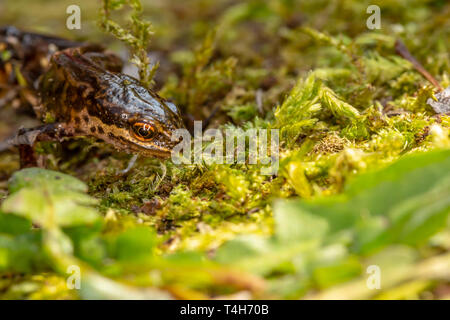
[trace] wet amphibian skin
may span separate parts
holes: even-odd
[[[60,43],[49,37],[43,36],[39,42],[41,48],[48,40],[47,47],[53,50],[48,61],[41,66],[42,74],[34,81],[33,90],[37,93],[38,101],[33,108],[38,117],[45,122],[51,122],[38,128],[22,130],[12,142],[15,145],[26,145],[31,146],[37,141],[60,140],[66,137],[83,136],[94,136],[112,145],[121,151],[151,157],[168,158],[175,143],[170,140],[173,131],[184,126],[177,107],[141,85],[138,80],[121,73],[122,63],[118,57],[98,46],[64,42],[59,38]],[[16,37],[11,39],[19,45],[25,34],[14,29]],[[33,62],[22,61],[23,70]],[[32,34],[34,38],[40,35]]]

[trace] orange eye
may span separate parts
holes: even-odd
[[[143,122],[137,122],[135,123],[134,123],[132,128],[134,134],[137,139],[144,141],[148,141],[152,139],[153,139],[155,133],[155,129],[151,124]]]

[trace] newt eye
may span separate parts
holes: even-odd
[[[143,141],[147,141],[152,140],[155,134],[155,128],[151,124],[144,122],[137,122],[133,124],[132,129],[135,137],[140,140]]]

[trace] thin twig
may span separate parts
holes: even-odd
[[[441,85],[439,83],[414,57],[409,51],[404,43],[399,39],[397,39],[395,43],[395,48],[397,53],[405,59],[412,63],[415,69],[419,72],[429,81],[440,91],[444,90],[443,89]]]

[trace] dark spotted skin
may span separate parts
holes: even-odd
[[[54,135],[53,140],[59,140],[65,137],[82,135],[93,136],[113,145],[119,150],[131,153],[138,153],[147,156],[162,158],[168,157],[175,143],[171,141],[171,133],[178,128],[183,128],[183,124],[176,106],[160,97],[154,92],[142,86],[137,79],[121,73],[122,63],[118,57],[104,50],[99,46],[65,42],[61,39],[43,36],[38,43],[42,44],[49,40],[48,46],[60,48],[52,54],[47,65],[42,67],[42,73],[35,82],[35,89],[40,102],[33,107],[38,117],[43,120],[50,119],[58,126],[58,133]],[[40,140],[51,140],[48,129],[44,139],[40,139],[39,129],[31,130],[35,135],[27,133],[27,137],[18,137],[13,143],[17,145],[25,143],[31,145]],[[153,134],[149,139],[140,139],[133,130],[138,122],[151,126]],[[64,44],[63,48],[57,46],[58,41]],[[22,38],[26,36],[16,30],[16,35],[20,34]],[[40,37],[34,33],[32,37]]]

